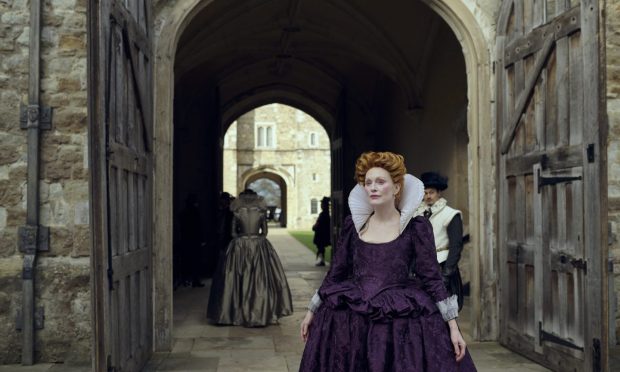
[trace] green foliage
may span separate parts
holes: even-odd
[[[310,250],[316,254],[317,250],[316,246],[313,243],[314,231],[306,231],[302,230],[290,231],[289,229],[288,233],[296,239]],[[331,246],[327,246],[325,254],[325,262],[331,262],[332,251]]]

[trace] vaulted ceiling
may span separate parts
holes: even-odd
[[[334,114],[343,95],[368,105],[381,98],[381,86],[392,84],[398,87],[408,110],[424,107],[423,94],[426,73],[434,48],[441,48],[444,42],[441,38],[455,38],[439,16],[419,1],[401,1],[398,7],[385,5],[392,3],[373,0],[344,1],[338,0],[216,0],[195,16],[180,38],[175,63],[175,75],[177,82],[215,85],[218,90],[223,111],[234,111],[232,107],[241,102],[251,105],[283,100],[285,96],[293,100],[306,100],[314,105],[318,111]]]

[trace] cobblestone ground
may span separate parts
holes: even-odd
[[[197,371],[228,372],[247,371],[282,372],[297,371],[304,346],[299,337],[299,325],[304,315],[307,303],[324,276],[326,269],[314,267],[314,255],[289,235],[286,230],[272,228],[269,237],[276,249],[286,270],[293,297],[294,307],[294,314],[280,320],[279,324],[263,328],[224,327],[208,325],[205,317],[209,291],[209,285],[203,288],[180,288],[175,292],[174,305],[174,347],[170,353],[156,353],[143,371]],[[512,352],[493,342],[478,343],[468,340],[468,347],[479,371],[523,372],[548,370]],[[0,372],[9,371],[29,372],[50,371],[65,371],[74,372],[90,370],[89,368],[74,366],[41,364],[32,367],[0,366]],[[469,325],[463,320],[468,317],[465,312],[461,318],[460,324],[465,333]]]

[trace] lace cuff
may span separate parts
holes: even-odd
[[[458,317],[458,306],[457,295],[453,295],[441,301],[436,303],[437,306],[445,322],[454,319]]]
[[[317,290],[311,299],[307,309],[313,313],[314,313],[318,310],[321,305],[322,301],[319,295],[318,294],[318,290]]]

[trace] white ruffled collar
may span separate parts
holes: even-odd
[[[441,211],[447,204],[447,200],[442,197],[436,201],[433,205],[429,207],[426,203],[421,203],[417,209],[415,215],[423,215],[425,210],[429,209],[430,208],[433,216],[434,215],[435,215]]]
[[[402,192],[402,196],[399,203],[398,208],[401,214],[400,221],[400,233],[402,233],[412,217],[413,217],[424,196],[424,185],[419,179],[407,173],[404,177],[404,183]],[[348,199],[349,207],[351,211],[353,222],[358,233],[367,221],[370,215],[374,212],[363,186],[358,183],[350,193]]]

